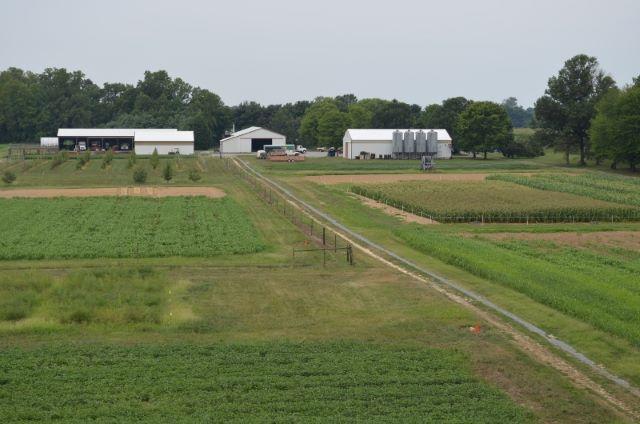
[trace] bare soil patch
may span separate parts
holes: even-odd
[[[351,194],[360,200],[364,204],[370,207],[375,208],[380,210],[386,214],[393,216],[398,217],[407,222],[410,222],[422,224],[438,224],[438,222],[434,220],[407,212],[397,208],[381,203],[369,198],[355,194]]]
[[[618,247],[631,250],[640,250],[640,231],[604,231],[600,232],[590,232],[586,233],[572,232],[550,233],[498,233],[486,234],[482,236],[493,240],[537,240],[550,241],[558,244],[576,247],[605,246]]]
[[[28,189],[0,190],[0,198],[43,198],[66,197],[94,197],[117,196],[165,197],[190,196],[203,196],[213,198],[218,198],[226,195],[223,190],[213,187],[116,187],[112,188],[66,188],[44,189]]]
[[[441,174],[363,174],[341,175],[330,175],[308,176],[303,178],[307,180],[318,183],[332,185],[332,184],[355,183],[380,183],[415,180],[440,181],[484,181],[489,174],[487,173],[443,173]]]

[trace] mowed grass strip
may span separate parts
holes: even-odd
[[[474,377],[468,368],[466,358],[456,351],[344,342],[307,343],[297,344],[273,342],[256,344],[176,345],[152,345],[128,347],[96,345],[56,345],[33,349],[11,348],[0,351],[0,399],[0,421],[6,423],[38,420],[83,421],[201,421],[226,422],[339,421],[448,422],[481,423],[532,421],[532,416],[499,391]]]
[[[262,250],[265,246],[241,206],[231,198],[213,199],[201,197],[135,198],[129,197],[106,198],[9,199],[0,199],[0,259],[95,258],[158,257],[175,256],[202,257],[225,254],[237,254],[250,253]]]
[[[596,199],[628,205],[640,206],[640,178],[604,174],[586,173],[578,175],[554,174],[542,174],[529,176],[509,175],[491,175],[489,179],[509,182],[542,190],[570,193]]]
[[[628,207],[613,203],[583,197],[572,194],[538,190],[507,182],[497,181],[407,181],[399,183],[373,184],[366,184],[350,186],[353,192],[413,213],[429,217],[441,222],[469,222],[473,221],[496,222],[561,222],[607,220],[640,220],[640,209]]]
[[[572,248],[552,248],[544,244],[515,240],[502,242],[485,239],[480,236],[471,237],[460,234],[435,231],[416,226],[400,227],[394,232],[411,246],[427,254],[482,278],[495,282],[525,294],[536,301],[590,324],[599,329],[629,341],[640,348],[640,279],[637,264],[637,255],[626,260],[613,256],[609,258]]]
[[[303,161],[290,163],[286,162],[272,162],[248,157],[243,159],[249,161],[251,165],[270,172],[287,174],[294,173],[301,173],[308,175],[365,173],[421,173],[421,160],[352,160],[339,157],[322,157],[318,158],[308,157]],[[546,167],[529,161],[499,158],[487,160],[473,160],[469,158],[455,158],[450,160],[443,160],[438,162],[437,167],[439,171],[484,171],[488,170],[517,172],[521,170],[528,170]]]

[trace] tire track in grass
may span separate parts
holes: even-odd
[[[451,300],[471,310],[490,324],[512,337],[515,343],[537,360],[554,368],[566,376],[579,387],[588,389],[619,410],[639,421],[640,412],[614,396],[602,386],[562,358],[527,335],[517,330],[511,325],[499,319],[492,313],[471,303],[470,299],[523,327],[527,330],[541,337],[549,343],[593,370],[597,373],[640,399],[640,391],[625,380],[615,375],[589,358],[569,344],[547,333],[542,329],[492,302],[488,299],[416,264],[372,241],[345,226],[332,217],[299,198],[288,189],[257,171],[242,159],[233,158],[234,163],[244,171],[256,177],[288,197],[290,203],[318,223],[323,224],[329,223],[337,234],[369,256],[400,272],[428,285]],[[402,266],[384,257],[376,251],[381,253],[402,264]]]

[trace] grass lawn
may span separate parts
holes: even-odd
[[[281,176],[295,174],[312,175],[335,174],[390,173],[421,173],[420,160],[352,160],[341,158],[307,158],[303,161],[290,163],[286,162],[273,162],[246,156],[244,159],[257,169]],[[529,159],[507,159],[497,154],[491,154],[488,160],[474,159],[463,157],[456,157],[450,160],[437,160],[436,172],[452,172],[521,171],[528,171],[548,168],[548,164],[539,164]]]

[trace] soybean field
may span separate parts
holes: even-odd
[[[534,422],[532,415],[510,401],[504,394],[473,377],[466,366],[463,356],[451,351],[420,348],[382,347],[369,344],[344,342],[301,344],[274,343],[200,346],[187,344],[158,346],[154,345],[130,348],[114,346],[51,346],[32,350],[11,349],[0,352],[0,361],[6,368],[0,389],[3,399],[0,408],[0,419],[25,421],[42,420],[83,421],[107,418],[116,421],[174,421],[259,422],[298,421],[337,421],[370,420],[412,421],[419,417],[421,422],[491,423],[506,420],[513,423]],[[47,385],[36,384],[40,380],[50,381]],[[76,395],[80,390],[83,396],[80,403]]]
[[[136,198],[129,197],[108,198],[5,199],[0,199],[0,259],[98,258],[158,257],[173,256],[204,257],[213,255],[250,253],[262,250],[265,246],[243,209],[232,198],[212,199],[201,197]]]

